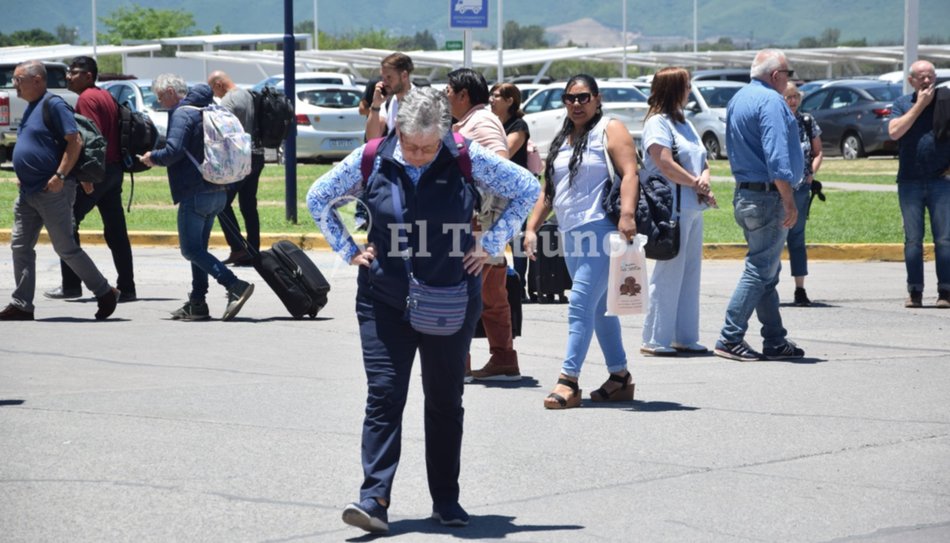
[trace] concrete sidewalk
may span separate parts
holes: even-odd
[[[432,522],[425,476],[420,382],[415,377],[404,418],[403,453],[390,511],[393,541],[503,540],[512,542],[691,541],[949,541],[950,530],[950,312],[934,309],[933,265],[928,262],[924,309],[904,310],[904,271],[901,263],[814,262],[807,284],[813,308],[782,307],[786,326],[809,357],[797,362],[737,363],[713,357],[648,358],[638,353],[642,316],[623,317],[624,339],[637,387],[635,402],[604,407],[586,401],[582,408],[561,412],[544,411],[542,401],[558,375],[567,330],[565,305],[525,305],[524,336],[516,340],[525,379],[513,385],[467,385],[461,500],[473,517],[470,527],[450,530]],[[324,250],[309,253],[333,283],[330,302],[317,320],[293,321],[253,270],[237,269],[239,276],[257,282],[257,290],[235,321],[186,323],[166,320],[188,292],[191,272],[175,248],[135,249],[139,302],[121,305],[109,322],[94,322],[94,299],[65,302],[37,298],[37,322],[0,323],[0,428],[4,457],[0,467],[0,528],[2,541],[366,541],[371,538],[339,521],[342,507],[356,498],[361,480],[359,440],[366,388],[353,309],[355,271]],[[701,341],[712,346],[743,263],[737,260],[704,262]],[[38,294],[59,282],[59,265],[49,245],[38,249]],[[602,356],[595,342],[580,381],[586,396],[607,377]],[[10,259],[0,259],[0,296],[9,296],[12,273]],[[224,290],[214,284],[208,301],[215,316],[224,311]],[[105,247],[89,247],[92,258],[114,276]],[[473,361],[478,366],[488,358],[485,340],[474,340]],[[783,298],[791,298],[792,285],[785,271],[779,288]],[[759,348],[757,323],[747,339]]]

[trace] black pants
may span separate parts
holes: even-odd
[[[415,331],[403,317],[403,311],[386,304],[358,295],[356,305],[368,390],[362,436],[362,460],[364,478],[359,499],[376,498],[390,499],[393,481],[401,453],[401,424],[416,351],[420,353],[423,386],[426,463],[429,490],[434,503],[449,504],[458,502],[460,462],[464,410],[462,404],[464,365],[481,307],[480,277],[476,284],[470,282],[469,301],[462,330],[451,336],[426,335]]]
[[[240,211],[243,218],[248,244],[256,251],[260,251],[260,224],[257,199],[257,194],[260,176],[264,166],[264,153],[252,154],[252,167],[249,175],[228,188],[228,195],[227,204],[221,214],[233,224],[239,226],[234,212],[232,208],[232,203],[237,196]],[[241,251],[245,247],[236,233],[222,227],[227,242],[233,252]]]
[[[122,204],[122,194],[123,172],[119,163],[107,164],[104,181],[95,185],[92,194],[86,194],[81,185],[77,186],[77,195],[73,209],[74,221],[74,239],[79,243],[79,226],[88,213],[94,208],[98,208],[103,224],[104,239],[112,254],[114,264],[118,274],[116,286],[122,292],[134,294],[136,289],[134,280],[132,251],[127,228],[125,213]],[[61,261],[62,281],[63,290],[81,291],[81,280],[65,262]]]

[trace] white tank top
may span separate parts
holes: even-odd
[[[603,219],[606,215],[601,204],[601,197],[608,178],[607,160],[609,160],[604,143],[604,132],[610,119],[604,116],[587,135],[588,141],[577,172],[571,183],[569,183],[569,164],[573,151],[572,146],[566,141],[561,147],[554,163],[555,198],[553,204],[560,231],[566,232],[585,224]]]

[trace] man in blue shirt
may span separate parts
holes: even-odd
[[[797,122],[782,97],[793,73],[783,52],[767,48],[756,55],[750,71],[752,81],[731,99],[727,108],[726,138],[730,165],[737,184],[734,197],[735,219],[742,229],[748,245],[744,271],[727,308],[724,325],[715,349],[716,356],[741,361],[791,359],[804,357],[804,351],[786,339],[787,331],[783,328],[776,288],[781,267],[781,255],[787,232],[797,221],[797,209],[794,201],[793,190],[803,177],[803,155],[800,148]],[[753,310],[762,324],[763,353],[753,350],[744,339]]]
[[[921,60],[912,64],[908,80],[915,92],[901,97],[892,105],[893,118],[888,125],[889,136],[899,142],[898,194],[905,236],[904,249],[908,296],[904,307],[912,308],[921,307],[924,284],[923,261],[924,208],[930,216],[934,244],[938,287],[937,308],[950,308],[950,177],[947,172],[950,167],[950,140],[939,141],[935,137],[933,126],[935,111],[935,67],[931,62]]]
[[[11,295],[11,303],[0,312],[0,320],[33,320],[36,270],[36,255],[34,249],[41,230],[45,226],[56,253],[77,275],[98,300],[97,320],[104,320],[115,311],[119,291],[111,286],[73,237],[73,208],[77,192],[76,178],[70,173],[79,158],[83,144],[74,117],[64,100],[47,92],[46,68],[40,61],[28,61],[16,66],[14,73],[14,84],[18,96],[28,102],[18,132],[17,144],[14,149],[13,163],[19,186],[19,194],[14,206],[14,224],[11,240],[16,287]],[[49,124],[44,118],[44,107],[49,109]]]

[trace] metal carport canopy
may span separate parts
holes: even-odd
[[[93,56],[93,47],[63,44],[46,46],[16,46],[0,48],[0,62],[14,62],[19,63],[31,60],[50,60],[71,59],[78,56]],[[104,45],[96,47],[95,52],[97,56],[116,54],[151,52],[160,50],[161,46],[156,43],[137,45]]]

